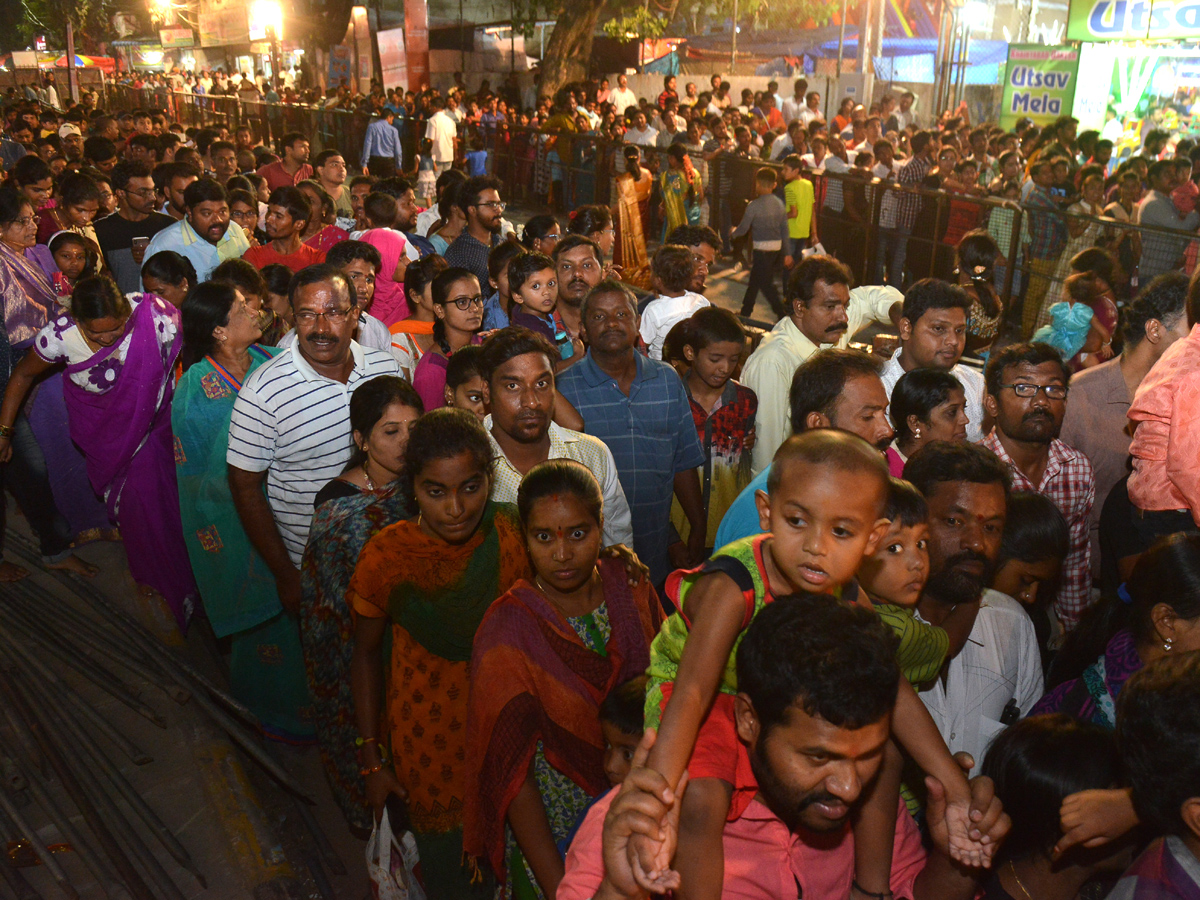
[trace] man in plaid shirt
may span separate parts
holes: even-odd
[[[1069,371],[1055,349],[1043,343],[1012,344],[992,356],[987,365],[985,409],[995,422],[995,427],[980,443],[994,452],[1011,470],[1014,490],[1036,491],[1054,501],[1070,527],[1071,549],[1063,564],[1060,588],[1054,605],[1056,613],[1065,630],[1073,629],[1088,604],[1091,583],[1089,519],[1095,498],[1093,467],[1085,455],[1058,440],[1066,408]]]
[[[1041,160],[1030,167],[1030,177],[1034,186],[1025,201],[1029,227],[1029,243],[1025,254],[1030,270],[1030,278],[1023,306],[1022,321],[1025,335],[1031,334],[1052,284],[1052,279],[1067,240],[1067,226],[1048,190],[1053,181],[1053,163]]]
[[[881,230],[879,257],[879,275],[884,261],[887,266],[887,284],[902,289],[908,242],[920,207],[921,197],[915,194],[889,192],[882,201],[886,207],[891,200],[895,205],[895,228]],[[936,136],[929,132],[921,131],[914,135],[911,141],[912,157],[897,170],[896,180],[903,186],[918,188],[933,167],[939,144]]]

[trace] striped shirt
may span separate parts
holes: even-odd
[[[248,377],[236,399],[230,423],[227,464],[249,472],[267,472],[267,495],[276,523],[293,563],[299,567],[311,524],[314,498],[319,490],[342,471],[352,452],[349,398],[359,384],[383,374],[399,375],[399,367],[390,353],[350,343],[355,365],[345,385],[319,375],[294,347],[284,351]]]
[[[899,639],[897,650],[897,663],[905,679],[915,687],[919,687],[936,677],[941,669],[949,650],[949,637],[945,629],[925,622],[915,616],[913,610],[887,603],[875,602],[873,607],[881,620]]]

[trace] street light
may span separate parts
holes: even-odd
[[[252,41],[266,39],[270,44],[271,78],[273,84],[279,77],[279,43],[282,37],[283,16],[282,7],[278,0],[255,0],[250,5],[248,12],[249,37]]]
[[[261,40],[266,38],[268,31],[273,30],[278,39],[282,39],[283,23],[283,16],[282,7],[278,0],[254,0],[249,7],[249,30],[251,40]]]

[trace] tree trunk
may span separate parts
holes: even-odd
[[[585,78],[588,74],[588,63],[592,54],[593,35],[604,6],[604,0],[568,0],[549,38],[541,65],[541,81],[539,92],[552,97],[563,85]]]

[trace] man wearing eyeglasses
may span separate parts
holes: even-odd
[[[488,175],[468,179],[463,185],[459,195],[459,205],[467,219],[467,226],[449,246],[444,256],[449,265],[465,268],[475,274],[482,286],[488,284],[488,257],[491,249],[499,244],[502,225],[502,216],[506,205],[500,198],[501,181]]]
[[[1086,455],[1058,440],[1065,414],[1070,373],[1058,352],[1048,345],[1036,342],[1010,345],[992,355],[985,371],[986,394],[984,406],[996,425],[980,443],[992,451],[1010,468],[1013,490],[1035,491],[1052,500],[1062,513],[1070,529],[1071,549],[1063,564],[1060,587],[1053,608],[1064,629],[1073,629],[1088,604],[1091,579],[1089,521],[1095,498],[1094,470]]]
[[[311,522],[314,499],[320,489],[342,472],[351,454],[350,397],[358,386],[379,375],[400,375],[399,366],[390,352],[361,346],[353,337],[358,319],[354,286],[336,266],[320,264],[301,269],[292,280],[288,299],[294,315],[296,342],[246,378],[232,411],[227,455],[228,475],[234,502],[247,534],[275,577],[279,597],[284,609],[295,616],[300,606],[300,565]]]
[[[118,211],[94,222],[96,236],[107,265],[122,292],[127,293],[140,291],[140,271],[150,239],[175,222],[171,217],[155,210],[156,192],[149,167],[142,162],[126,161],[115,166],[112,173],[112,185],[118,201]]]

